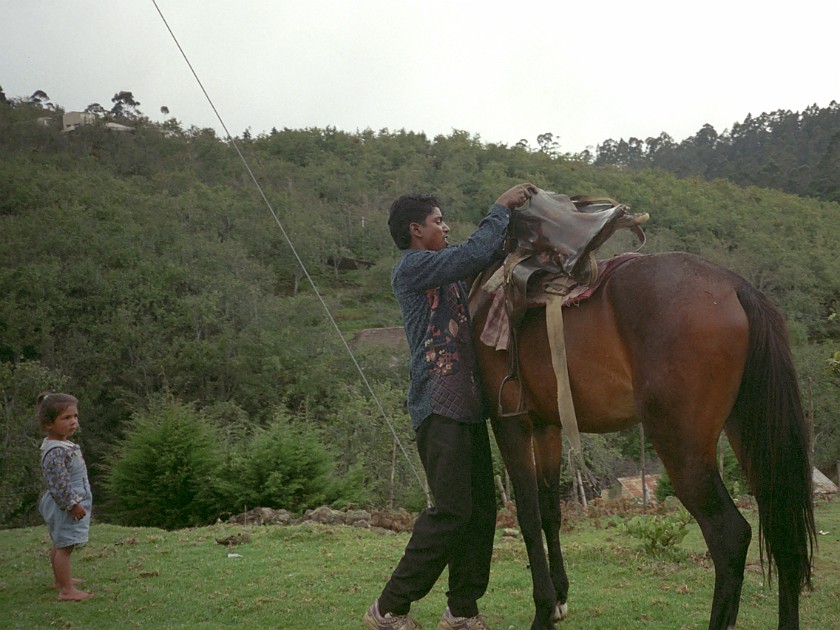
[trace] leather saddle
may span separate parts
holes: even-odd
[[[611,199],[582,196],[569,196],[540,190],[531,200],[529,206],[512,212],[505,248],[507,255],[503,263],[502,285],[511,335],[510,361],[508,374],[501,382],[498,395],[499,415],[503,417],[517,416],[527,411],[522,383],[519,379],[518,330],[528,306],[528,288],[532,278],[539,278],[541,290],[550,295],[562,296],[578,285],[590,286],[597,279],[598,267],[594,252],[619,229],[629,229],[635,233],[643,247],[646,238],[640,226],[650,218],[647,213],[631,214],[628,207]],[[561,414],[567,434],[578,436],[571,402],[565,361],[561,309],[552,309],[552,324],[558,332],[562,365],[554,365],[558,378],[558,396],[567,396],[559,408],[567,410]],[[502,394],[506,384],[512,381],[519,381],[519,400],[514,410],[504,411],[502,404]],[[575,449],[580,453],[579,438],[575,439]]]
[[[514,211],[511,218],[505,250],[508,254],[504,262],[504,281],[506,304],[512,330],[516,329],[527,307],[528,284],[534,274],[553,280],[546,290],[563,293],[566,287],[577,285],[590,285],[597,277],[598,270],[594,252],[619,229],[631,229],[644,245],[645,237],[640,225],[649,219],[648,213],[630,214],[628,206],[607,198],[599,198],[579,195],[571,197],[561,194],[541,190],[530,199],[529,206]]]

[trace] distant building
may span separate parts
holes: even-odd
[[[814,493],[823,495],[834,494],[838,493],[838,486],[836,485],[818,469],[814,466],[813,473],[813,479]]]
[[[98,119],[96,115],[88,112],[68,112],[63,115],[63,126],[62,130],[64,133],[72,131],[83,125],[92,125],[97,123]],[[119,132],[126,132],[133,131],[132,127],[113,122],[105,122],[104,127],[112,131]]]
[[[134,130],[134,128],[129,126],[124,125],[112,122],[104,123],[105,128],[109,130],[119,132],[129,132]]]
[[[618,478],[616,483],[611,487],[602,491],[602,498],[611,499],[629,498],[642,500],[643,496],[642,491],[642,483],[641,476],[634,477],[624,477]],[[647,489],[647,496],[649,503],[654,504],[657,502],[655,495],[658,482],[661,476],[660,474],[647,474],[645,477],[645,485]]]
[[[96,117],[94,114],[86,112],[66,112],[63,116],[63,122],[62,131],[67,132],[72,131],[83,125],[93,125],[96,121]]]

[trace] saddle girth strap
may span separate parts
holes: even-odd
[[[563,324],[562,304],[564,296],[551,293],[547,293],[546,316],[546,324],[551,354],[551,362],[555,373],[557,388],[557,406],[563,432],[570,444],[569,462],[573,469],[576,457],[582,469],[586,470],[580,438],[579,430],[570,387]]]

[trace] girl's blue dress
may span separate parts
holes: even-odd
[[[41,446],[41,463],[48,489],[41,498],[39,504],[39,510],[47,525],[54,547],[62,548],[87,542],[92,508],[92,496],[85,463],[79,445],[69,441],[59,441],[45,438]],[[80,503],[86,511],[86,516],[77,521],[72,519],[69,510],[75,503]]]

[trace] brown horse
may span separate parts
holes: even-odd
[[[672,480],[674,491],[699,524],[715,566],[715,584],[709,629],[731,628],[736,623],[751,528],[735,506],[723,484],[716,465],[716,444],[724,429],[749,480],[759,508],[759,533],[770,576],[776,566],[780,628],[799,628],[799,594],[810,583],[815,535],[807,432],[783,317],[770,301],[741,277],[692,254],[668,253],[634,257],[619,267],[591,297],[578,305],[564,309],[564,330],[571,390],[580,430],[591,433],[615,432],[642,423]],[[567,610],[568,580],[558,539],[561,522],[559,480],[563,451],[555,378],[551,364],[544,309],[528,309],[519,334],[520,376],[527,402],[527,413],[513,417],[498,416],[499,388],[508,371],[508,354],[479,343],[477,349],[495,436],[514,487],[518,517],[531,568],[536,613],[531,629],[554,629]],[[490,299],[481,291],[473,299],[473,330],[477,339],[486,321]],[[504,410],[516,409],[520,385],[509,381],[501,395]]]

